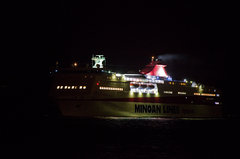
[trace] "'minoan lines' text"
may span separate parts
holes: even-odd
[[[178,106],[166,105],[149,105],[139,104],[135,104],[135,113],[165,113],[178,114],[179,112],[179,108]]]

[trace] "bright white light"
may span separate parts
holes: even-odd
[[[137,82],[131,82],[130,85],[130,90],[131,92],[140,93],[147,93],[156,94],[156,92],[158,92],[157,84],[154,83],[148,84],[140,82],[141,83]],[[135,85],[133,84],[143,85],[147,85],[147,87],[140,87],[136,88],[131,85]]]
[[[197,87],[197,86],[196,82],[192,82],[191,88],[192,87]]]
[[[151,79],[151,76],[150,75],[146,75],[147,80],[148,79]]]
[[[157,73],[158,75],[163,77],[167,77],[167,75],[163,67],[160,67]]]
[[[116,75],[117,77],[121,77],[122,75],[118,73]]]
[[[97,55],[92,57],[92,61],[94,61],[94,66],[93,64],[92,68],[97,68],[100,67],[98,68],[103,68],[103,61],[105,61],[106,60],[104,56],[105,55]]]

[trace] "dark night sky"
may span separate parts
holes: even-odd
[[[49,32],[51,32],[50,39],[50,46],[48,50],[51,55],[52,60],[60,59],[60,61],[69,62],[76,59],[82,62],[88,62],[92,54],[104,54],[108,59],[107,63],[113,65],[124,65],[133,66],[134,69],[139,68],[139,69],[147,63],[152,55],[172,54],[184,57],[180,59],[175,58],[174,61],[169,61],[168,71],[173,77],[180,78],[188,77],[196,80],[197,79],[212,84],[220,80],[222,83],[224,76],[223,69],[225,45],[223,41],[225,35],[223,22],[224,18],[224,11],[218,7],[218,3],[209,3],[199,2],[189,3],[185,2],[171,3],[151,3],[147,1],[140,1],[129,3],[88,3],[90,4],[62,2],[50,12],[54,20],[50,22]]]
[[[224,41],[226,34],[226,17],[224,5],[217,2],[201,1],[195,2],[165,2],[133,1],[125,3],[121,1],[108,3],[103,1],[96,2],[92,1],[85,3],[81,1],[77,2],[71,2],[70,1],[55,1],[29,4],[29,3],[11,6],[7,12],[4,19],[6,22],[4,26],[5,30],[4,43],[6,50],[3,58],[1,58],[1,71],[6,74],[5,79],[9,81],[16,79],[24,83],[43,83],[48,78],[48,68],[58,60],[62,63],[69,63],[76,60],[82,63],[89,62],[92,54],[104,54],[107,58],[107,64],[121,67],[128,66],[132,69],[141,69],[144,65],[148,63],[152,55],[162,55],[167,56],[171,55],[174,59],[168,59],[168,63],[167,71],[173,78],[182,79],[185,77],[208,84],[212,84],[220,87],[224,81],[224,61],[226,50],[226,46]]]

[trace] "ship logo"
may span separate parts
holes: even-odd
[[[165,113],[170,114],[179,114],[180,112],[179,108],[178,106],[170,105],[157,105],[139,104],[135,104],[135,113],[153,113],[162,114],[160,113],[167,114]]]

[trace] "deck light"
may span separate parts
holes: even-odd
[[[78,65],[77,61],[76,63],[75,61],[73,64],[74,67],[77,67]]]

